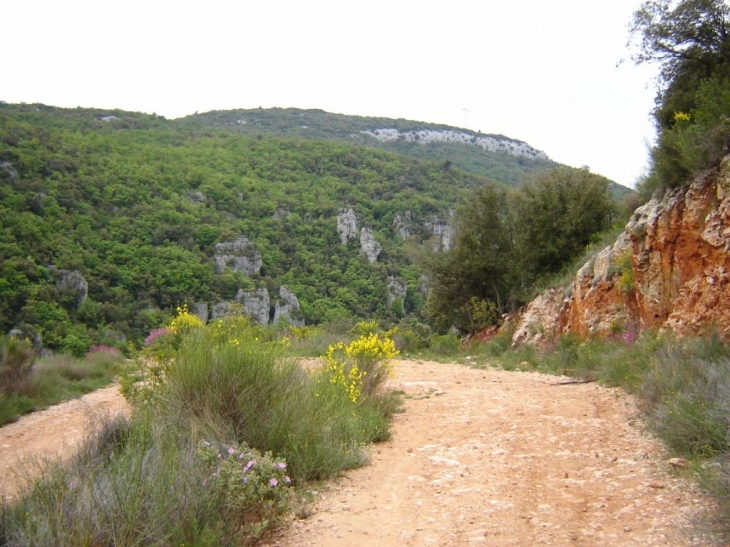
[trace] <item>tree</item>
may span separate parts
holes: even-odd
[[[594,234],[610,227],[615,210],[615,205],[611,196],[608,179],[592,173],[586,168],[578,169],[563,167],[549,171],[533,180],[528,180],[513,194],[511,208],[514,217],[515,239],[523,276],[533,279],[541,275],[557,272],[584,249]]]
[[[652,173],[643,189],[649,191],[658,186],[676,186],[686,183],[694,172],[715,165],[727,151],[730,144],[730,104],[722,93],[714,93],[727,88],[730,81],[730,6],[723,0],[648,0],[634,14],[631,26],[631,42],[638,50],[632,58],[636,64],[659,63],[660,69],[654,115],[658,134],[657,145],[652,152]]]
[[[671,127],[675,123],[674,112],[689,112],[695,105],[695,94],[701,81],[719,74],[730,76],[730,6],[723,0],[650,0],[643,3],[634,14],[630,30],[632,38],[631,43],[636,43],[639,51],[631,58],[638,64],[654,62],[660,65],[659,90],[656,115],[659,128]]]
[[[505,192],[491,183],[475,190],[466,204],[456,214],[456,233],[454,246],[449,252],[432,254],[427,260],[426,266],[430,273],[432,286],[427,303],[427,314],[437,328],[443,330],[453,325],[464,331],[473,332],[497,320],[499,316],[498,311],[504,313],[510,306],[514,256]],[[494,310],[493,314],[473,313],[481,308]]]

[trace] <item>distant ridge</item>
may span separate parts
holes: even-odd
[[[276,108],[215,111],[191,115],[178,121],[194,121],[208,127],[249,135],[267,135],[322,140],[334,140],[380,148],[418,158],[443,162],[509,186],[517,185],[527,175],[557,167],[559,164],[550,160],[546,154],[519,140],[496,134],[487,134],[441,124],[436,124],[400,119],[355,116],[331,113],[318,109]]]
[[[207,127],[248,135],[262,135],[319,140],[333,140],[379,148],[418,158],[441,162],[493,180],[505,186],[517,186],[527,177],[560,166],[541,151],[522,141],[499,134],[488,134],[452,126],[401,119],[356,116],[330,113],[320,109],[274,108],[256,108],[213,111],[192,115],[175,121],[183,123],[195,122]],[[611,186],[616,198],[620,199],[633,191],[612,181]]]

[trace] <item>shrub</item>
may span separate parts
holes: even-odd
[[[361,395],[366,398],[372,396],[387,378],[391,371],[391,361],[399,354],[392,339],[372,333],[360,337],[347,345],[340,343],[330,347],[326,355],[326,370],[331,374],[333,382],[342,385],[347,391],[353,402],[357,402]]]
[[[141,413],[134,420],[107,419],[97,428],[98,433],[88,438],[77,457],[66,467],[51,463],[44,469],[43,478],[29,485],[14,504],[3,504],[3,518],[0,524],[0,537],[6,545],[155,545],[161,546],[198,545],[251,545],[267,530],[278,522],[289,506],[285,463],[246,447],[218,442],[203,444],[191,437],[190,432],[151,414]]]
[[[438,355],[453,355],[459,352],[460,346],[460,340],[456,335],[450,334],[438,335],[432,336],[430,343],[430,349]]]
[[[266,529],[278,525],[289,509],[290,495],[288,487],[292,481],[286,473],[286,462],[274,459],[270,453],[262,454],[246,446],[240,447],[235,443],[224,445],[203,441],[198,452],[208,474],[203,483],[203,487],[214,490],[216,501],[222,510],[221,518],[230,528],[239,530],[246,540],[258,539]]]
[[[0,349],[0,391],[12,391],[16,390],[24,383],[28,380],[35,360],[35,352],[27,341],[21,340],[14,336],[10,336],[2,341]]]

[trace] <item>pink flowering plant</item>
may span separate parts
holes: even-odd
[[[270,452],[262,453],[246,445],[213,443],[204,441],[199,447],[198,454],[207,469],[207,476],[202,484],[218,501],[226,514],[225,519],[228,523],[238,528],[246,540],[252,540],[260,537],[269,528],[276,526],[289,511],[291,497],[290,486],[293,480],[288,476],[286,461],[274,458]]]

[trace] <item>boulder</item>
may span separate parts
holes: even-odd
[[[79,309],[88,296],[88,283],[80,272],[76,271],[62,270],[53,270],[54,274],[58,276],[56,287],[61,294],[66,296],[70,296],[74,298],[76,303],[76,308]]]
[[[208,321],[209,313],[209,306],[207,302],[197,302],[192,304],[190,308],[190,312],[199,317],[202,322],[205,323]]]

